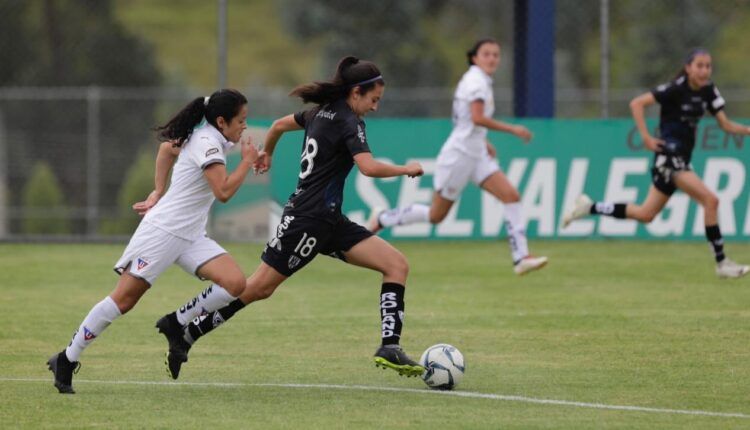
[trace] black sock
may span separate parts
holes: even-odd
[[[610,216],[617,218],[622,219],[626,218],[626,203],[617,203],[597,202],[592,205],[590,209],[590,214],[594,214]]]
[[[405,286],[395,283],[382,283],[380,299],[381,329],[382,345],[398,345],[402,329],[404,314],[404,300]]]
[[[718,263],[722,261],[726,258],[723,249],[723,239],[718,225],[711,226],[706,226],[705,229],[706,236],[709,242],[712,247],[715,257],[716,262]]]
[[[233,316],[233,315],[246,306],[239,298],[224,307],[216,311],[210,313],[203,318],[199,318],[188,324],[184,331],[184,339],[191,345],[201,337],[207,334],[222,324]]]

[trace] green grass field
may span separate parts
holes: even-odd
[[[119,245],[0,245],[0,421],[3,428],[383,428],[615,428],[704,429],[750,428],[750,279],[720,282],[714,275],[709,251],[705,243],[569,242],[533,242],[534,253],[550,255],[551,263],[545,270],[519,279],[511,273],[506,243],[397,243],[412,263],[406,298],[406,322],[402,344],[413,357],[432,344],[443,342],[457,346],[467,358],[467,374],[454,396],[429,391],[420,380],[374,368],[371,356],[379,341],[378,293],[379,276],[322,256],[278,290],[271,299],[246,308],[229,323],[195,345],[181,376],[180,384],[171,384],[162,365],[166,343],[153,327],[155,320],[199,291],[204,285],[175,268],[165,274],[132,312],[115,322],[82,356],[83,367],[73,381],[78,394],[64,397],[55,391],[44,361],[65,346],[87,311],[110,291],[116,280],[110,268],[124,247]],[[228,246],[247,272],[255,268],[261,248],[257,244]],[[598,409],[583,405],[533,403],[529,398],[650,408],[655,411]],[[738,261],[750,261],[750,245],[728,244],[729,254]],[[736,417],[678,414],[667,409],[742,414]],[[500,395],[481,398],[477,393]],[[524,396],[515,400],[499,396]]]

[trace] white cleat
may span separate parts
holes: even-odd
[[[548,258],[545,256],[538,257],[528,256],[521,260],[514,266],[514,270],[515,274],[521,276],[527,273],[543,268],[548,262]]]
[[[374,234],[378,234],[377,233],[384,228],[383,227],[379,220],[380,215],[386,210],[381,207],[374,207],[371,211],[365,227]]]
[[[575,201],[573,209],[565,213],[563,219],[563,228],[566,228],[572,221],[586,217],[590,214],[591,207],[594,202],[586,195],[582,193]]]
[[[746,275],[750,272],[750,266],[746,265],[741,265],[727,258],[726,258],[716,265],[716,273],[719,278],[738,278],[742,277]]]

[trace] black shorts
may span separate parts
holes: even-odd
[[[369,230],[343,216],[334,224],[317,219],[284,213],[277,228],[276,236],[268,242],[261,257],[264,262],[285,276],[290,276],[313,260],[317,254],[321,253],[346,261],[342,252],[350,250],[353,246],[373,235]]]
[[[652,182],[655,188],[666,195],[670,196],[675,192],[677,188],[673,180],[676,173],[684,171],[692,171],[692,167],[690,163],[690,158],[682,155],[657,153],[654,158],[653,165],[651,170],[652,176]]]

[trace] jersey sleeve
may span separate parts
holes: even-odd
[[[351,125],[347,127],[342,140],[352,156],[365,152],[371,152],[371,151],[367,142],[364,123],[358,123],[350,123]]]
[[[467,76],[467,78],[461,85],[459,92],[460,97],[471,102],[480,100],[486,102],[489,98],[489,90],[488,85],[476,76]]]
[[[707,109],[712,115],[715,115],[725,107],[725,99],[721,95],[717,87],[713,83],[706,93],[706,97]]]
[[[302,128],[306,128],[307,124],[313,119],[320,109],[317,107],[304,111],[300,111],[294,114],[294,119],[297,124]]]
[[[196,165],[202,169],[217,163],[222,164],[226,164],[226,159],[221,143],[207,136],[201,136],[193,142],[191,142],[192,146],[189,150],[191,158]]]
[[[657,102],[661,105],[668,103],[674,100],[679,91],[679,86],[674,82],[668,82],[660,85],[651,90],[651,92]]]

